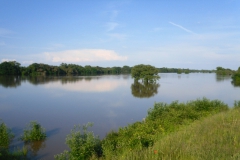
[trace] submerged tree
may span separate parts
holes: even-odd
[[[139,65],[135,65],[131,70],[131,74],[135,81],[141,80],[145,83],[149,83],[149,82],[151,83],[156,82],[159,78],[160,80],[160,76],[158,75],[159,71],[158,69],[153,66],[149,65],[145,65],[141,64]]]

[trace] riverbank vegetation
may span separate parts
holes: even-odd
[[[240,159],[240,116],[240,101],[235,101],[234,106],[230,108],[224,102],[217,100],[211,100],[204,98],[183,103],[176,101],[169,104],[160,102],[154,104],[153,108],[149,108],[147,115],[143,120],[118,129],[119,130],[109,132],[104,139],[100,140],[95,134],[87,129],[93,125],[90,123],[82,126],[76,125],[66,139],[69,149],[53,157],[58,160],[75,159],[123,159],[147,159],[222,159]],[[0,129],[0,158],[9,159],[27,159],[28,149],[24,147],[11,153],[8,148],[13,137],[11,130],[1,120]],[[32,121],[29,125],[30,129],[27,129],[28,133],[35,130],[42,131],[42,138],[46,138],[45,133],[39,128],[43,128],[39,124]]]
[[[235,71],[228,68],[218,67],[216,69],[216,74],[219,75],[232,75],[236,72]]]
[[[62,63],[58,66],[56,66],[40,63],[33,63],[26,67],[21,65],[19,62],[13,61],[7,61],[9,62],[4,62],[0,63],[0,75],[23,75],[27,76],[46,75],[87,75],[108,74],[127,74],[131,73],[131,71],[132,67],[126,65],[122,67],[117,66],[111,67],[90,66],[90,65],[83,66],[75,64],[72,64]],[[211,73],[216,71],[214,70],[198,70],[194,69],[174,68],[168,68],[164,67],[162,68],[157,68],[159,74],[160,73],[187,73],[185,74],[192,73],[199,73],[197,72],[206,73]]]
[[[136,122],[125,127],[119,128],[119,131],[110,131],[102,141],[96,141],[91,132],[89,138],[92,140],[90,144],[82,141],[83,137],[89,137],[87,136],[77,136],[76,132],[71,132],[71,136],[67,136],[66,143],[69,144],[69,141],[74,142],[73,146],[68,145],[70,150],[55,156],[55,159],[61,160],[66,158],[66,156],[60,156],[69,153],[78,153],[76,154],[71,154],[72,159],[81,159],[80,155],[86,152],[81,150],[84,148],[89,151],[86,156],[90,159],[172,159],[214,159],[223,157],[223,159],[228,159],[232,157],[239,157],[240,141],[239,129],[240,121],[239,115],[240,109],[240,101],[235,102],[235,106],[232,110],[224,103],[218,100],[209,100],[205,98],[183,103],[176,101],[169,104],[163,103],[155,103],[153,108],[150,108],[146,117],[142,122]],[[219,150],[215,150],[217,146]],[[197,155],[198,149],[200,151]],[[92,146],[92,148],[87,147]]]
[[[27,126],[25,130],[24,129],[24,133],[21,138],[24,142],[30,142],[44,140],[46,137],[45,129],[37,122],[35,121],[31,121]]]
[[[26,155],[30,152],[28,151],[33,152],[34,155],[30,157],[32,157],[36,156],[36,151],[38,151],[38,146],[35,145],[33,148],[29,149],[28,146],[29,145],[34,145],[37,141],[37,143],[41,142],[40,143],[46,138],[46,134],[45,131],[38,122],[34,121],[32,121],[29,123],[24,131],[23,137],[22,135],[20,139],[20,140],[24,141],[24,146],[21,148],[13,148],[15,149],[10,151],[10,144],[14,137],[14,135],[11,130],[11,129],[8,128],[4,122],[0,121],[0,159],[9,160],[22,160],[29,159],[28,155]]]
[[[86,75],[107,74],[123,74],[130,73],[131,71],[131,67],[127,66],[119,67],[106,67],[92,66],[88,65],[84,66],[73,64],[71,64],[61,63],[60,66],[54,66],[46,64],[40,63],[34,63],[26,67],[21,66],[21,64],[15,61],[11,61],[9,62],[2,62],[0,65],[0,75],[28,75],[32,76],[41,75]]]

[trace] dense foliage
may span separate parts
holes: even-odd
[[[136,65],[132,68],[131,72],[132,78],[134,78],[135,81],[141,80],[146,83],[150,82],[152,82],[150,83],[155,82],[159,79],[160,79],[160,78],[159,74],[158,76],[159,70],[153,66],[149,65],[139,64],[141,65]]]
[[[216,74],[221,75],[232,75],[235,71],[230,69],[221,67],[217,67],[216,70]]]
[[[80,125],[74,126],[74,128],[71,132],[67,137],[66,139],[66,143],[70,149],[71,150],[67,151],[66,150],[62,153],[55,156],[54,155],[55,159],[60,160],[64,160],[68,159],[73,160],[75,159],[82,160],[88,159],[94,156],[98,157],[102,155],[101,143],[99,138],[95,136],[92,132],[88,131],[87,128],[93,125],[90,123],[86,124],[88,125],[84,125],[81,127]]]
[[[12,61],[8,62],[4,62],[0,64],[0,75],[79,75],[100,74],[111,74],[130,73],[131,71],[131,67],[127,66],[119,67],[105,67],[107,68],[97,66],[95,67],[88,65],[84,66],[73,64],[69,64],[63,63],[59,65],[61,66],[55,66],[39,63],[34,63],[30,65],[27,67],[22,67],[20,66],[21,64],[15,61]]]
[[[20,63],[19,63],[15,61],[10,61],[12,62],[2,62],[0,65],[0,75],[20,75],[21,73]]]
[[[8,148],[10,144],[10,143],[14,136],[11,131],[1,119],[0,122],[0,150],[4,148]]]
[[[177,74],[186,73],[184,74],[193,73],[199,73],[197,72],[204,73],[211,73],[216,71],[214,70],[202,70],[204,69],[200,70],[194,69],[190,69],[186,68],[188,69],[180,68],[168,68],[165,67],[161,68],[157,68],[159,69],[159,73],[179,73]]]
[[[153,108],[149,109],[148,114],[144,122],[137,122],[126,127],[118,129],[118,132],[112,132],[106,136],[106,137],[103,141],[103,153],[108,157],[112,157],[122,155],[127,151],[132,150],[137,150],[149,147],[153,145],[157,139],[157,135],[163,136],[177,130],[181,126],[189,124],[194,121],[206,116],[214,114],[219,112],[228,110],[228,106],[222,102],[217,100],[212,101],[205,98],[185,103],[180,103],[176,101],[170,104],[162,103],[155,103]]]
[[[31,121],[27,126],[22,137],[21,138],[23,141],[28,142],[37,141],[44,140],[46,137],[45,129],[43,127],[42,128],[40,124],[35,121]]]
[[[155,103],[153,108],[149,109],[148,114],[142,122],[138,122],[131,124],[126,127],[121,128],[117,131],[112,131],[106,135],[104,139],[100,141],[90,132],[81,132],[75,128],[67,138],[66,141],[71,151],[65,151],[61,154],[55,156],[56,159],[99,159],[97,158],[106,159],[128,159],[133,152],[137,154],[145,150],[153,147],[157,142],[165,137],[170,134],[177,131],[183,127],[188,125],[195,121],[214,114],[224,111],[228,111],[228,106],[222,102],[218,100],[209,100],[205,98],[192,101],[185,103],[179,103],[177,100],[169,104],[163,103]],[[235,105],[239,105],[239,102],[235,102]]]

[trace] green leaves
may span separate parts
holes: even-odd
[[[4,148],[8,148],[11,142],[11,141],[14,137],[14,136],[11,131],[6,125],[5,123],[0,120],[0,149]]]
[[[131,72],[132,78],[134,78],[136,81],[141,80],[146,83],[151,82],[149,83],[156,82],[159,78],[160,80],[160,78],[159,74],[158,76],[159,70],[153,66],[149,65],[145,65],[141,64],[139,65],[137,65],[132,68]]]
[[[22,137],[21,138],[23,141],[28,142],[37,141],[44,140],[46,137],[45,129],[41,127],[41,125],[35,121],[31,121],[27,126]]]
[[[78,125],[75,125],[73,129],[69,135],[67,135],[66,142],[66,143],[70,149],[70,151],[65,151],[62,153],[54,156],[54,158],[58,160],[73,159],[84,159],[82,160],[88,159],[96,155],[99,156],[102,154],[101,143],[100,139],[93,134],[93,132],[89,132],[87,129],[93,125],[92,123],[88,123],[88,124],[82,126]]]

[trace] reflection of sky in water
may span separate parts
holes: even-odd
[[[39,156],[47,154],[48,156],[41,158],[51,159],[54,154],[60,153],[66,148],[65,141],[66,136],[75,124],[85,124],[92,121],[95,124],[91,130],[102,138],[108,132],[113,129],[116,130],[121,126],[126,126],[127,124],[142,120],[146,115],[148,109],[154,105],[154,102],[164,102],[169,103],[175,100],[182,102],[204,97],[211,99],[219,99],[233,107],[234,100],[240,100],[240,87],[234,87],[231,83],[231,79],[225,79],[222,81],[217,81],[215,74],[204,74],[192,73],[179,75],[174,73],[172,74],[160,74],[161,78],[159,81],[160,86],[156,95],[149,98],[137,98],[132,96],[131,85],[133,81],[130,76],[123,75],[90,77],[91,78],[81,77],[61,77],[55,78],[39,85],[35,84],[37,82],[26,80],[15,88],[5,88],[0,85],[0,118],[11,128],[17,128],[20,130],[24,128],[26,124],[32,120],[36,120],[45,127],[50,136],[46,141],[46,147],[38,152]]]
[[[62,89],[68,91],[72,91],[89,92],[103,92],[112,91],[119,87],[127,86],[127,82],[125,81],[121,81],[114,79],[100,79],[96,80],[94,79],[90,81],[88,81],[84,80],[73,83],[68,83],[62,84],[62,82],[60,80],[56,82],[52,83],[49,83],[43,86],[46,88],[51,89]]]

